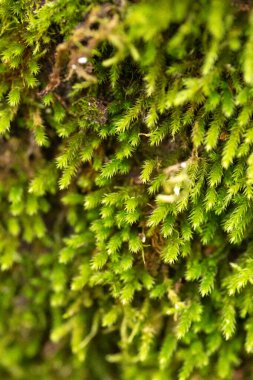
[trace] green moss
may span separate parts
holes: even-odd
[[[250,1],[189,0],[97,1],[86,0],[30,1],[1,0],[0,5],[0,245],[0,378],[11,379],[136,380],[252,379],[253,325],[252,281],[253,183],[253,107],[253,8]]]

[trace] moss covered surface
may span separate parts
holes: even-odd
[[[190,0],[97,1],[87,0],[0,0],[0,323],[0,379],[77,380],[251,380],[253,375],[253,239],[253,5],[250,1]]]

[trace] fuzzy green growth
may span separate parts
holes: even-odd
[[[250,0],[155,0],[120,1],[60,0],[0,0],[0,216],[0,379],[74,380],[223,380],[252,380],[253,326],[253,121],[253,7]]]

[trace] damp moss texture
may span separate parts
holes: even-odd
[[[0,379],[13,380],[252,380],[253,376],[253,24],[253,3],[249,0],[93,0],[0,0]]]

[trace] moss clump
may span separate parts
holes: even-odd
[[[136,380],[183,380],[252,379],[253,325],[253,258],[253,122],[253,5],[250,1],[190,0],[97,1],[61,0],[53,1],[1,0],[0,5],[0,200],[0,293],[0,377],[7,379]]]

